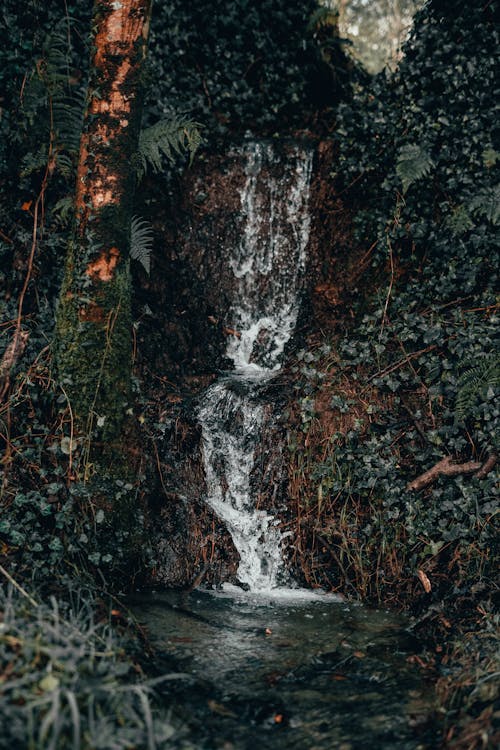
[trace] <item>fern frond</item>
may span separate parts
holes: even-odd
[[[453,209],[446,219],[444,224],[453,235],[458,236],[465,234],[468,231],[473,228],[474,223],[466,206],[462,204]]]
[[[472,211],[487,218],[492,224],[496,225],[499,223],[500,215],[500,183],[494,186],[484,188],[472,199],[470,206]]]
[[[454,412],[456,421],[460,421],[471,414],[479,398],[493,398],[495,392],[500,386],[500,353],[492,353],[487,355],[475,362],[462,373],[457,382],[458,387]]]
[[[142,131],[140,135],[138,149],[135,160],[139,180],[146,173],[148,165],[156,172],[160,172],[163,167],[163,160],[165,156],[170,162],[174,161],[175,156],[187,151],[190,154],[190,163],[202,142],[201,129],[200,124],[183,116],[173,116],[169,119],[163,120]]]
[[[488,146],[490,147],[485,148],[482,154],[483,163],[486,168],[489,169],[495,166],[500,159],[500,153],[495,150],[492,146]]]
[[[428,174],[434,165],[432,160],[428,151],[420,146],[415,144],[405,144],[399,151],[397,156],[396,173],[402,182],[403,188],[403,193],[406,193],[411,184]]]
[[[55,139],[58,146],[73,155],[78,154],[82,128],[85,96],[83,91],[77,91],[68,96],[56,98],[53,103],[53,114],[55,133]]]
[[[71,74],[71,47],[69,43],[66,18],[64,24],[55,28],[46,38],[43,45],[42,54],[30,76],[23,98],[23,108],[30,126],[42,127],[49,131],[54,151],[58,157],[55,162],[56,168],[67,178],[72,180],[74,176],[76,157],[78,153],[82,126],[85,97],[85,85],[75,85],[75,79]],[[35,168],[35,160],[31,158],[30,171],[46,166],[46,160]]]
[[[131,231],[130,254],[131,259],[137,260],[144,268],[146,273],[150,274],[150,258],[153,245],[153,233],[152,226],[147,222],[139,217],[133,216],[131,224]]]
[[[38,151],[34,153],[30,152],[24,155],[21,162],[21,168],[20,172],[21,176],[25,177],[29,175],[45,168],[47,163],[48,153],[47,147],[45,144],[39,147]]]
[[[52,210],[52,217],[62,228],[67,227],[73,215],[74,201],[72,196],[65,196],[57,201]]]

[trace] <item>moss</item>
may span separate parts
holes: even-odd
[[[122,261],[111,281],[99,284],[98,294],[90,301],[83,290],[71,292],[72,283],[67,277],[59,305],[56,334],[56,360],[60,381],[68,395],[78,430],[88,432],[93,428],[98,428],[100,438],[105,441],[119,436],[125,410],[130,399],[131,347],[130,274],[127,261]]]

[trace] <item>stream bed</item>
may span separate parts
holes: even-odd
[[[178,667],[186,677],[177,681],[173,690],[174,710],[186,725],[186,736],[179,746],[204,750],[251,750],[255,747],[272,750],[353,750],[358,748],[411,750],[438,747],[433,718],[433,686],[425,681],[411,658],[420,648],[403,617],[339,601],[331,596],[291,590],[278,591],[276,596],[247,593],[231,587],[223,592],[197,591],[188,594],[171,591],[156,592],[133,600],[131,609],[145,626],[158,658]]]

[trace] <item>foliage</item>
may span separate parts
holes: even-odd
[[[497,713],[494,708],[498,703],[500,689],[498,679],[500,671],[500,655],[498,649],[498,641],[500,634],[500,625],[499,616],[489,609],[478,607],[473,629],[468,628],[452,641],[450,652],[450,665],[445,668],[437,684],[437,692],[441,703],[446,710],[445,727],[446,736],[451,740],[450,745],[456,750],[466,750],[472,747],[496,747],[500,741],[500,727]]]
[[[157,748],[182,747],[182,738],[178,727],[163,707],[160,711],[155,704],[155,686],[183,677],[177,673],[166,674],[149,682],[142,677],[140,669],[126,653],[137,651],[140,645],[130,631],[121,633],[112,626],[110,612],[88,590],[69,591],[68,602],[51,597],[50,604],[29,605],[15,590],[0,590],[0,662],[2,666],[2,688],[0,694],[1,749],[30,748],[34,750],[84,750],[88,749],[119,750],[132,747],[153,750]]]
[[[429,174],[433,165],[432,160],[428,152],[424,151],[419,145],[408,143],[403,145],[397,155],[396,172],[402,183],[403,189],[403,193],[406,193],[411,184]]]
[[[130,255],[131,259],[136,260],[142,265],[148,275],[150,271],[150,258],[153,245],[153,231],[150,223],[134,215],[131,224],[131,238]]]
[[[335,165],[337,191],[357,210],[355,229],[357,243],[370,250],[373,297],[353,300],[355,325],[345,324],[345,333],[329,343],[332,353],[310,352],[311,362],[298,365],[302,428],[290,437],[292,488],[301,524],[299,549],[316,549],[315,564],[308,555],[298,561],[310,583],[343,586],[348,592],[381,601],[418,602],[427,595],[416,575],[420,569],[431,581],[430,600],[483,585],[490,588],[498,560],[496,541],[498,530],[494,469],[482,476],[442,476],[418,493],[407,485],[448,455],[458,463],[473,461],[483,465],[498,452],[498,360],[495,349],[498,314],[497,144],[498,132],[494,111],[499,89],[495,66],[498,32],[493,22],[498,3],[480,6],[431,2],[419,13],[402,62],[395,74],[382,73],[358,92],[352,103],[339,106],[340,163]]]
[[[493,397],[500,386],[500,356],[497,352],[486,356],[474,363],[469,363],[469,367],[462,372],[457,382],[457,393],[455,407],[455,416],[457,420],[462,420],[466,417],[473,415],[476,405],[480,398],[483,402]]]
[[[334,29],[319,40],[307,27],[311,16],[318,9],[315,0],[265,0],[256,4],[247,0],[217,0],[209,4],[204,0],[194,0],[190,3],[174,0],[168,3],[158,4],[153,15],[151,35],[150,60],[155,82],[151,92],[153,96],[150,108],[153,118],[169,116],[173,103],[179,111],[187,112],[206,127],[208,140],[229,133],[243,134],[246,130],[272,134],[278,130],[281,134],[293,127],[303,128],[318,106],[329,106],[350,91],[349,64],[342,51],[342,42]],[[329,65],[321,58],[321,46],[328,38],[338,54],[331,56]],[[331,76],[337,68],[343,68],[346,75],[335,79]]]
[[[148,165],[156,172],[161,172],[164,164],[164,157],[173,163],[175,156],[185,153],[189,153],[191,163],[202,141],[200,124],[191,120],[184,116],[172,115],[169,119],[161,121],[142,130],[140,134],[137,157],[138,167],[138,180],[146,173]]]

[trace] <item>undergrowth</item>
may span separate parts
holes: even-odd
[[[336,320],[337,334],[300,353],[295,364],[296,394],[299,408],[294,417],[297,428],[290,434],[291,490],[300,520],[295,560],[312,583],[342,586],[366,599],[412,603],[419,592],[432,598],[480,584],[491,590],[497,559],[498,510],[495,499],[499,431],[497,327],[498,323],[498,207],[495,196],[498,172],[494,50],[498,42],[494,19],[495,2],[481,8],[435,2],[420,11],[397,73],[380,75],[359,91],[351,104],[341,105],[339,120],[340,161],[333,176],[334,187],[357,212],[354,229],[356,241],[372,259],[368,272],[378,281],[369,296],[353,297],[343,325]],[[468,220],[457,227],[458,209]],[[296,560],[305,549],[309,559]]]
[[[327,587],[361,599],[410,610],[429,638],[430,659],[440,669],[446,745],[458,748],[493,747],[498,733],[494,685],[499,673],[485,644],[493,639],[490,628],[498,598],[498,536],[497,469],[499,446],[498,367],[498,120],[496,116],[498,85],[495,57],[499,31],[494,22],[499,3],[471,4],[430,2],[419,13],[403,59],[395,74],[382,73],[356,94],[352,103],[340,107],[338,134],[341,155],[332,178],[335,190],[356,213],[354,236],[369,264],[372,292],[360,299],[354,287],[347,313],[331,308],[335,334],[312,336],[313,345],[299,353],[294,364],[295,396],[290,412],[290,492],[297,521],[294,542],[289,551],[292,565],[310,585]],[[490,613],[489,617],[474,617],[469,632],[462,626],[471,613]]]
[[[80,588],[67,591],[65,597],[38,603],[27,592],[21,593],[11,586],[3,586],[0,593],[0,749],[27,748],[34,750],[124,750],[130,748],[153,750],[157,748],[185,748],[180,724],[170,715],[165,698],[165,685],[170,681],[190,678],[176,671],[151,680],[147,680],[133,654],[144,648],[132,626],[116,627],[116,620],[124,615],[89,590]],[[155,688],[163,684],[161,709],[155,695]]]

